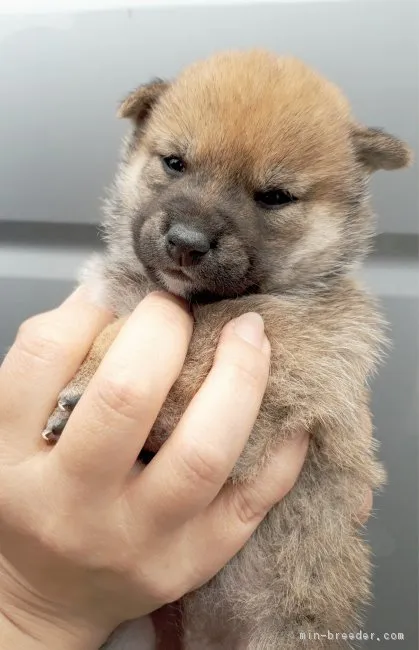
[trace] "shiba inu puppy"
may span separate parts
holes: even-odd
[[[271,372],[267,390],[253,433],[229,479],[237,483],[252,480],[276,446],[303,426],[312,434],[308,455],[298,483],[282,502],[274,507],[242,550],[207,585],[184,598],[186,645],[247,650],[294,650],[307,647],[301,633],[319,633],[316,648],[339,648],[344,642],[327,640],[326,631],[350,631],[369,595],[370,568],[369,551],[358,530],[356,519],[367,489],[380,486],[384,473],[374,456],[368,400],[368,377],[375,368],[383,341],[382,322],[374,302],[352,275],[365,255],[375,226],[368,195],[368,179],[374,170],[403,168],[411,158],[407,145],[387,133],[358,124],[340,90],[299,61],[258,50],[222,53],[191,66],[173,81],[156,80],[133,91],[120,106],[119,116],[131,119],[133,128],[125,143],[122,160],[106,206],[104,226],[105,253],[92,259],[83,273],[94,297],[113,309],[118,319],[127,315],[149,291],[160,287],[189,300],[194,306],[195,329],[183,373],[174,386],[147,442],[147,450],[155,453],[173,429],[210,368],[221,328],[231,319],[251,310],[261,313],[272,348]],[[60,396],[60,404],[47,425],[47,438],[58,435],[119,328],[118,320],[100,335],[79,373]],[[114,637],[111,648],[126,647]]]

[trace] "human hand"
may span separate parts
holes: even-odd
[[[110,316],[88,302],[83,291],[78,291],[58,309],[25,322],[0,370],[0,633],[3,647],[18,647],[22,650],[58,647],[62,650],[95,650],[121,621],[146,614],[200,586],[213,575],[239,550],[272,506],[292,488],[304,461],[308,438],[302,431],[283,447],[254,484],[239,487],[223,486],[253,427],[266,384],[269,365],[269,348],[259,316],[245,316],[227,325],[221,337],[213,369],[164,447],[143,471],[136,460],[165,397],[182,368],[192,330],[192,318],[181,301],[164,294],[150,294],[133,313],[112,346],[69,421],[56,447],[46,446],[39,436],[60,392],[78,368],[98,332],[109,322]]]

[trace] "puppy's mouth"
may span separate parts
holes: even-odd
[[[157,271],[156,274],[158,278],[160,286],[164,289],[186,299],[192,303],[208,303],[217,301],[223,299],[224,295],[215,289],[211,289],[205,282],[193,280],[193,274],[182,268],[177,269],[165,268],[167,269]]]
[[[254,294],[259,292],[259,286],[249,281],[247,277],[243,277],[233,282],[230,277],[230,284],[226,279],[222,283],[217,277],[215,281],[210,279],[206,281],[199,278],[195,281],[191,272],[186,269],[167,269],[155,271],[154,275],[158,278],[158,283],[161,288],[181,297],[193,304],[209,304],[230,298],[236,298],[245,295]],[[219,276],[223,275],[221,270]]]

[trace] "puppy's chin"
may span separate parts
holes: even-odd
[[[157,271],[156,275],[161,286],[170,293],[186,299],[188,299],[194,290],[193,284],[186,277],[180,273],[176,274],[163,271]]]
[[[159,278],[159,283],[162,288],[173,294],[183,298],[192,303],[201,303],[199,304],[215,302],[222,299],[223,297],[216,293],[196,288],[187,278],[177,277],[173,274],[161,271],[160,270],[157,274]]]
[[[237,287],[237,291],[233,286],[229,291],[219,291],[215,288],[203,287],[195,283],[185,275],[180,272],[176,273],[159,270],[152,274],[154,280],[163,289],[192,303],[201,304],[207,304],[230,298],[234,298],[251,293],[258,293],[258,288],[254,285],[248,286],[246,282]]]

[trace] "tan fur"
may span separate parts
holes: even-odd
[[[171,143],[179,140],[193,159],[209,161],[218,168],[220,174],[236,172],[253,184],[263,182],[270,167],[283,166],[289,174],[290,189],[302,190],[312,177],[332,186],[331,177],[343,172],[347,165],[347,151],[350,145],[346,126],[350,116],[348,103],[335,87],[322,79],[299,61],[289,58],[279,59],[275,56],[255,51],[240,56],[220,55],[203,64],[199,63],[186,70],[166,92],[156,110],[152,115],[143,146],[148,147],[156,137]],[[188,134],[199,131],[199,142],[192,142]],[[257,119],[253,119],[249,111],[257,109]],[[281,115],[281,122],[272,119],[272,115]],[[279,169],[282,183],[284,171]],[[236,82],[240,75],[240,87]],[[303,172],[303,178],[295,178]]]
[[[249,310],[261,313],[272,348],[271,374],[260,413],[249,441],[229,480],[239,483],[252,480],[277,446],[304,425],[311,434],[308,456],[298,482],[289,495],[272,510],[240,553],[207,585],[185,598],[186,645],[234,650],[298,650],[307,646],[298,633],[348,632],[359,621],[360,609],[369,599],[370,553],[355,523],[368,487],[380,487],[385,473],[375,459],[368,402],[368,379],[374,369],[384,342],[383,324],[373,301],[350,275],[364,255],[374,226],[367,193],[368,174],[377,168],[399,168],[409,162],[408,147],[392,136],[356,124],[341,91],[297,60],[254,51],[222,54],[191,66],[173,82],[156,82],[139,88],[122,103],[120,114],[132,118],[134,129],[127,141],[121,167],[108,202],[105,224],[106,254],[92,262],[84,278],[119,317],[129,313],[150,289],[163,286],[194,300],[195,329],[183,373],[169,395],[145,446],[155,452],[170,434],[210,368],[222,326],[232,318]],[[164,243],[165,224],[176,199],[180,217],[209,230],[218,238],[206,274],[194,268],[185,279],[168,280]],[[115,332],[115,326],[99,341],[82,372],[63,393],[81,393]],[[279,187],[298,199],[276,210],[262,211],[254,203],[254,192]],[[188,169],[182,180],[169,178],[160,158],[172,154],[187,160]],[[316,648],[344,648],[344,642],[332,642],[321,636]],[[218,299],[209,303],[199,297],[205,289]]]

